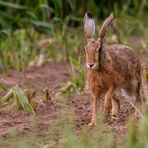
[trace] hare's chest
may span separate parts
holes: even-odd
[[[98,96],[105,88],[105,85],[102,83],[104,83],[100,76],[98,74],[92,73],[88,73],[88,77],[86,78],[88,78],[88,82],[89,86],[90,89],[93,94]]]

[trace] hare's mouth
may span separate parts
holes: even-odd
[[[88,69],[96,69],[97,68],[97,64],[95,63],[87,63],[86,65]]]

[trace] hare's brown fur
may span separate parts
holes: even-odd
[[[91,90],[93,98],[93,108],[92,119],[91,124],[96,124],[97,102],[97,100],[103,92],[106,92],[105,97],[104,105],[104,109],[105,113],[111,112],[110,111],[112,106],[112,117],[117,117],[120,107],[120,98],[116,98],[115,91],[116,93],[116,89],[124,88],[124,87],[128,89],[134,93],[136,98],[136,104],[139,110],[141,105],[140,90],[140,65],[138,57],[136,55],[131,48],[128,47],[120,44],[102,47],[102,39],[104,38],[105,32],[103,34],[102,31],[106,30],[107,32],[107,26],[108,28],[111,23],[114,15],[110,15],[110,16],[103,25],[103,27],[105,26],[106,28],[101,28],[101,30],[103,30],[99,33],[99,37],[96,41],[93,36],[94,28],[94,23],[92,17],[89,18],[89,14],[88,16],[87,12],[84,18],[84,27],[87,40],[87,46],[85,47],[86,55],[87,77],[88,82],[90,90]],[[87,33],[89,33],[89,36],[87,36]],[[137,111],[136,114],[137,116]]]

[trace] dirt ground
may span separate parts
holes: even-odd
[[[0,74],[0,83],[4,84],[8,89],[17,84],[23,89],[28,88],[34,88],[37,93],[37,99],[41,99],[43,94],[43,89],[48,87],[51,91],[52,100],[46,104],[41,104],[36,106],[35,110],[37,114],[35,117],[30,115],[26,113],[22,110],[15,110],[8,112],[0,110],[0,132],[3,137],[7,137],[7,135],[12,128],[16,129],[18,133],[22,134],[30,131],[31,125],[32,120],[35,119],[38,129],[37,136],[43,136],[48,128],[49,124],[55,120],[59,114],[60,102],[54,95],[59,91],[61,81],[65,81],[64,82],[68,81],[70,73],[70,66],[67,64],[63,64],[47,63],[44,67],[38,68],[30,68],[24,73],[18,72],[14,70],[9,70],[7,74]],[[74,113],[75,117],[75,123],[77,130],[81,129],[84,125],[88,124],[91,118],[91,97],[89,93],[85,92],[79,95],[73,94],[68,97],[68,101],[65,106],[69,106]],[[129,116],[135,111],[128,102],[123,102],[121,108],[120,112],[119,121],[114,123],[106,122],[107,127],[112,129],[117,137],[120,136],[120,138],[126,134],[127,130],[127,120]],[[146,54],[142,53],[140,56],[141,63],[148,66],[148,53]],[[100,100],[100,104],[98,106],[102,112],[103,106],[103,100]],[[143,84],[144,90],[147,93],[147,84]],[[4,95],[7,91],[0,93],[1,96]]]

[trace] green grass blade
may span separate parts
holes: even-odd
[[[27,8],[26,7],[21,5],[8,2],[0,1],[0,6],[3,6],[12,8],[22,10],[26,10]]]

